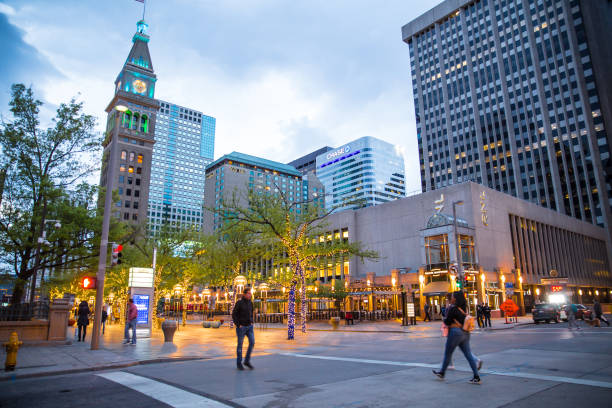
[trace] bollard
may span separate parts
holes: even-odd
[[[9,341],[4,344],[7,353],[5,365],[5,371],[12,371],[15,369],[17,361],[17,355],[19,348],[24,342],[18,340],[18,336],[16,332],[12,332],[10,336]]]

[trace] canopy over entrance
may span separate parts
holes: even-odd
[[[425,286],[424,291],[423,290],[424,295],[443,295],[449,293],[450,287],[450,282],[446,281],[434,281],[436,282],[431,282]]]

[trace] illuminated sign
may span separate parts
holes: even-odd
[[[564,290],[564,286],[562,285],[551,285],[551,292],[562,292]]]
[[[130,287],[152,288],[154,280],[154,270],[151,268],[138,268],[134,267],[129,269],[129,278],[128,282]]]
[[[350,145],[349,147],[348,145],[344,147],[328,153],[326,157],[328,161],[329,160],[333,158],[336,158],[341,155],[350,152]]]
[[[133,299],[138,311],[137,320],[137,324],[148,324],[149,301],[150,297],[149,295],[141,295],[137,294],[133,295]]]

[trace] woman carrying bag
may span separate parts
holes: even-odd
[[[467,315],[467,305],[464,294],[460,290],[452,293],[451,304],[447,311],[444,319],[444,323],[448,328],[448,335],[445,348],[444,359],[440,371],[433,370],[433,373],[441,379],[443,379],[446,371],[451,361],[452,355],[456,347],[459,347],[468,361],[473,372],[473,377],[469,382],[473,384],[480,384],[480,378],[477,367],[478,363],[471,352],[469,342],[470,338],[469,327],[465,327]],[[471,321],[466,322],[473,327],[473,320],[470,316]]]

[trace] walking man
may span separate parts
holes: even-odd
[[[580,329],[577,324],[575,315],[577,311],[577,307],[576,305],[572,303],[566,307],[566,312],[568,320],[568,329],[571,330],[573,325],[577,330],[581,330]]]
[[[595,317],[601,321],[605,322],[610,327],[610,323],[607,319],[603,314],[601,304],[596,299],[593,306],[594,314],[595,312]]]
[[[479,304],[476,309],[477,313],[477,319],[478,327],[481,328],[484,326],[483,311],[483,306]]]
[[[134,345],[136,344],[136,326],[138,314],[138,310],[132,298],[130,298],[128,304],[126,320],[125,328],[124,333],[124,344],[130,343],[130,337],[129,333],[130,327],[132,330],[132,335],[131,344]]]
[[[486,302],[483,306],[482,311],[484,318],[484,327],[486,328],[488,323],[488,327],[491,327],[491,309],[490,307]]]
[[[250,288],[245,288],[241,299],[236,303],[232,313],[232,319],[236,327],[237,343],[237,368],[243,371],[245,366],[252,370],[254,367],[250,364],[250,358],[255,342],[253,326],[253,304],[251,300],[251,292]],[[242,359],[242,349],[243,341],[245,336],[248,338],[249,344],[244,361]]]
[[[425,303],[424,308],[424,312],[425,314],[423,322],[424,321],[431,321],[430,312],[431,307],[430,306],[428,303]]]

